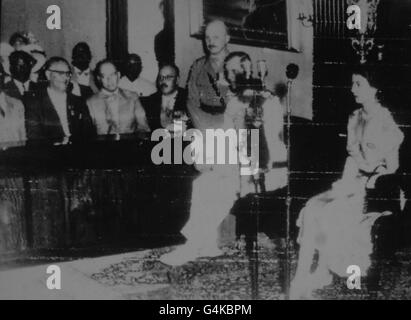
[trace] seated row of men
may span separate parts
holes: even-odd
[[[140,98],[137,93],[120,88],[120,73],[115,63],[106,59],[97,63],[95,71],[95,83],[99,89],[95,90],[90,86],[78,85],[77,89],[83,91],[87,90],[87,94],[75,94],[75,87],[73,86],[71,66],[64,58],[57,57],[49,58],[44,67],[45,80],[43,85],[29,81],[30,71],[25,60],[31,58],[23,52],[15,51],[10,57],[10,72],[12,76],[12,81],[2,85],[0,96],[0,141],[7,142],[30,140],[43,140],[56,142],[73,141],[83,141],[102,135],[117,135],[151,131],[160,128],[166,128],[173,123],[173,113],[175,109],[185,113],[186,103],[186,91],[178,87],[179,69],[174,65],[165,65],[160,68],[157,84],[159,91],[146,98]]]
[[[26,88],[33,83],[45,83],[44,66],[47,59],[46,53],[40,45],[33,35],[17,32],[10,37],[9,43],[3,42],[0,43],[0,74],[5,75],[5,80],[15,90],[13,91],[21,96]],[[94,93],[96,93],[98,89],[95,83],[94,75],[91,67],[91,63],[93,56],[89,45],[85,42],[79,42],[73,47],[71,61],[73,71],[70,91],[75,95],[87,99]],[[155,84],[145,79],[141,76],[143,69],[142,61],[139,55],[135,54],[129,54],[122,60],[117,62],[121,70],[122,76],[119,83],[120,88],[136,92],[139,96],[144,97],[148,96],[156,92],[156,88]]]

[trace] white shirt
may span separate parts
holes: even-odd
[[[74,67],[74,72],[76,76],[74,81],[72,81],[73,86],[72,93],[73,94],[77,96],[81,97],[81,90],[79,85],[88,86],[90,86],[90,78],[91,72],[90,68],[87,69],[83,72],[79,69],[76,67]]]
[[[174,109],[174,107],[176,99],[178,93],[177,89],[175,92],[169,95],[162,95],[162,110],[166,110],[168,108],[172,110]]]
[[[173,123],[173,119],[171,111],[175,110],[174,109],[176,98],[178,93],[177,89],[175,92],[169,95],[162,95],[162,107],[160,119],[161,119],[161,125],[165,128],[172,123]],[[170,110],[170,114],[167,114],[167,110]]]
[[[156,92],[157,90],[154,84],[143,78],[138,78],[134,81],[132,82],[125,76],[124,76],[120,79],[119,84],[119,88],[137,93],[140,96],[144,97],[149,96]]]
[[[13,80],[19,91],[21,95],[25,95],[23,94],[29,90],[29,88],[30,80],[29,80],[24,83],[21,82],[15,79],[13,79]]]
[[[47,90],[48,94],[57,113],[59,117],[65,136],[68,137],[71,135],[68,122],[67,111],[67,94],[65,93],[60,93],[48,88]]]

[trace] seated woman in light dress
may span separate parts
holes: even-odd
[[[347,145],[348,155],[341,180],[334,183],[331,190],[316,196],[309,200],[301,212],[296,225],[300,228],[298,240],[300,246],[297,270],[291,285],[290,295],[293,299],[298,298],[309,297],[312,291],[331,284],[332,280],[332,272],[341,277],[349,277],[347,269],[350,266],[358,266],[361,271],[361,276],[365,276],[371,264],[370,257],[373,250],[371,230],[374,223],[380,216],[392,214],[388,212],[367,212],[365,203],[366,189],[373,189],[377,178],[383,175],[395,173],[399,167],[399,149],[403,139],[403,134],[394,120],[389,110],[382,106],[378,98],[378,92],[375,74],[365,67],[361,67],[353,73],[351,90],[355,100],[361,107],[350,116],[348,124],[348,138]],[[315,251],[319,253],[316,271],[311,272]]]

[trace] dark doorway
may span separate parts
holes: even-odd
[[[128,9],[127,0],[106,0],[107,29],[107,40],[106,45],[107,53],[107,57],[117,62],[121,62],[124,59],[128,52]]]
[[[164,0],[160,2],[160,9],[162,10],[164,18],[164,24],[163,28],[155,37],[154,41],[155,53],[157,61],[160,66],[166,64],[174,64],[175,60],[175,30],[174,7],[174,0]]]

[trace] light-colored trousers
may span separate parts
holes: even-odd
[[[239,170],[231,166],[223,166],[214,166],[212,170],[203,172],[193,183],[191,208],[189,220],[182,231],[183,235],[187,238],[187,244],[199,249],[210,248],[217,248],[219,240],[219,227],[229,214],[231,209],[238,198],[237,195],[239,188]]]

